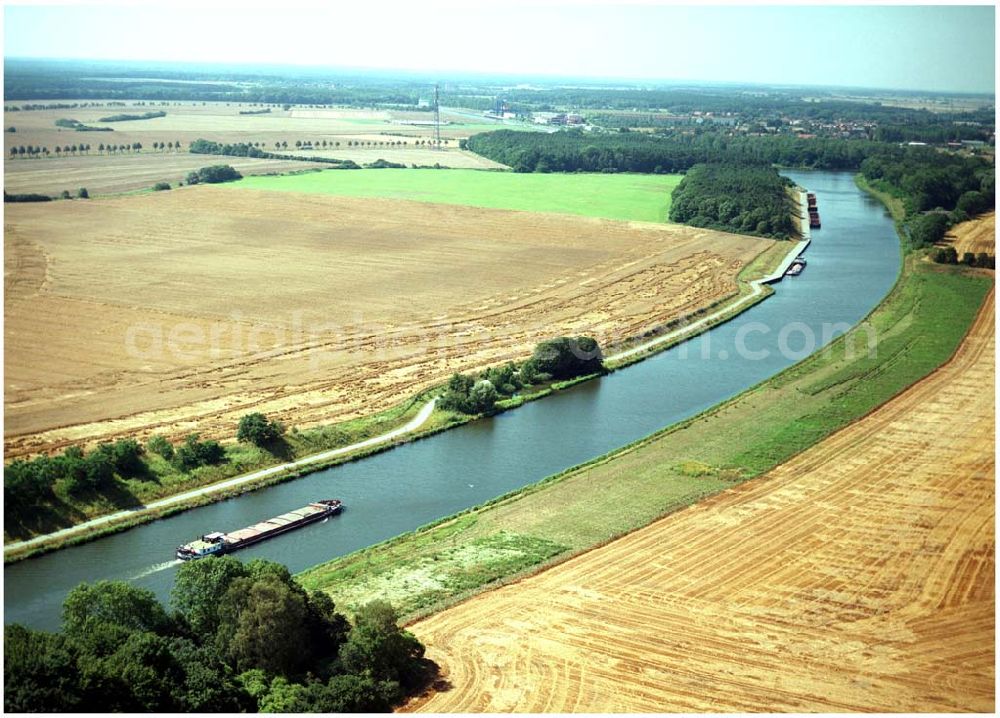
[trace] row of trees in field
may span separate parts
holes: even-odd
[[[268,159],[293,160],[326,164],[338,169],[360,169],[360,166],[351,160],[342,160],[333,158],[309,156],[280,154],[267,151],[261,148],[262,143],[246,143],[224,144],[199,138],[190,144],[189,151],[195,154],[206,154]]]
[[[793,183],[780,175],[774,168],[766,165],[717,164],[695,165],[673,191],[670,215],[672,221],[697,226],[744,234],[783,239],[789,238],[795,233],[792,218],[794,207],[787,190]]]
[[[164,117],[168,114],[164,111],[150,111],[140,114],[118,114],[100,118],[99,117],[98,122],[114,122],[135,121],[158,118]]]
[[[256,559],[244,563],[226,555],[189,562],[180,567],[166,607],[150,591],[121,580],[78,584],[64,600],[61,631],[50,633],[11,624],[4,629],[4,709],[9,712],[202,712],[386,712],[431,677],[423,646],[412,634],[399,627],[396,611],[380,600],[360,607],[351,619],[340,612],[326,593],[305,590],[282,564]]]
[[[976,253],[964,252],[960,262],[957,250],[951,246],[936,249],[931,256],[936,263],[956,265],[961,263],[966,266],[993,269],[995,268],[995,256],[984,252]]]
[[[17,193],[11,194],[4,191],[4,203],[23,202],[44,202],[53,200],[53,197],[46,195],[34,193]],[[89,199],[89,193],[86,188],[80,187],[76,193],[76,197],[80,199]],[[60,193],[59,198],[64,199],[73,199],[73,194],[68,190],[64,190]]]
[[[272,145],[276,151],[284,151],[292,147],[298,150],[338,149],[342,146],[349,148],[421,148],[434,146],[434,140],[416,140],[412,142],[405,140],[362,140],[328,141],[324,139],[315,141],[305,140],[296,140],[290,145],[287,140],[275,140]],[[14,159],[32,159],[46,157],[89,155],[94,148],[91,144],[77,144],[57,145],[51,152],[47,146],[23,145],[9,147],[9,158]],[[235,155],[234,148],[244,147],[258,149],[264,153],[268,143],[263,141],[225,144],[200,139],[188,144],[188,151],[195,153],[222,154]],[[99,154],[115,155],[140,152],[145,148],[141,142],[127,143],[99,143],[95,151]],[[184,150],[181,141],[154,141],[151,146],[154,152],[179,152]],[[207,152],[204,147],[214,147],[231,148],[229,152]],[[264,156],[262,155],[240,154],[236,156]],[[449,140],[442,140],[442,145],[449,145]],[[285,156],[273,155],[276,158],[289,159]]]
[[[9,158],[14,159],[34,159],[44,157],[63,157],[89,155],[95,149],[90,143],[85,144],[56,145],[51,152],[47,146],[20,145],[9,149]],[[144,147],[140,141],[131,143],[99,143],[95,151],[99,154],[116,155],[141,152]],[[153,142],[153,149],[160,152],[169,150],[180,149],[180,143],[171,143]]]
[[[499,400],[511,397],[523,388],[558,380],[564,380],[604,372],[603,355],[598,342],[591,337],[562,337],[538,343],[531,358],[518,365],[512,362],[486,370],[478,375],[456,374],[452,376],[440,401],[441,408],[468,414],[487,414],[492,412]]]

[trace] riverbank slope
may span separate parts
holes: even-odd
[[[524,581],[482,595],[412,626],[451,687],[409,707],[431,712],[717,712],[994,711],[994,451],[995,311],[992,292],[958,351],[947,364],[867,416],[768,473]]]
[[[301,577],[308,586],[328,590],[341,606],[359,605],[377,594],[392,599],[411,619],[440,609],[485,588],[559,562],[769,470],[876,408],[947,361],[963,338],[992,283],[992,274],[931,265],[910,255],[895,288],[863,324],[813,356],[727,402],[630,445],[424,529],[306,571]],[[870,337],[877,337],[877,352],[867,351]]]

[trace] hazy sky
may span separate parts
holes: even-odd
[[[683,6],[544,3],[497,0],[487,5],[420,0],[399,4],[371,0],[328,3],[162,0],[156,3],[82,4],[76,5],[4,4],[4,56],[276,63],[438,71],[445,80],[449,71],[521,74],[828,85],[983,92],[994,92],[995,10],[991,5],[969,6]]]

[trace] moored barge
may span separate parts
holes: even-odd
[[[332,499],[313,502],[304,507],[230,533],[215,532],[206,534],[197,540],[179,547],[176,551],[177,558],[183,560],[197,559],[231,552],[340,513],[345,507],[340,500]]]
[[[800,257],[794,259],[785,273],[786,276],[797,276],[801,274],[807,264],[806,260]]]
[[[810,228],[815,229],[821,228],[821,224],[818,209],[816,195],[813,193],[807,193],[807,207],[809,219],[809,224]]]

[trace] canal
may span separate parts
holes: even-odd
[[[786,172],[794,181],[817,193],[823,224],[805,255],[809,265],[803,274],[775,285],[776,294],[726,324],[633,366],[490,419],[480,421],[352,463],[321,471],[291,482],[193,510],[94,541],[5,567],[5,622],[56,630],[63,598],[76,583],[101,579],[128,579],[166,600],[176,572],[175,547],[209,531],[237,529],[322,498],[341,498],[347,507],[342,515],[274,539],[236,554],[244,560],[259,556],[286,564],[294,572],[376,543],[501,495],[621,446],[702,411],[781,371],[863,318],[890,290],[900,269],[900,251],[893,223],[881,205],[856,188],[850,173]]]

